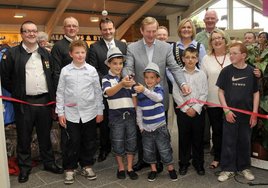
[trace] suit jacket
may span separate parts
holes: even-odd
[[[100,40],[90,46],[89,51],[89,61],[91,65],[95,67],[99,75],[100,79],[104,78],[102,77],[108,74],[109,67],[106,65],[105,65],[104,61],[105,61],[107,57],[107,53],[108,49],[103,39]],[[116,47],[118,47],[123,54],[126,55],[127,47],[128,46],[124,43],[120,41],[116,40],[114,40]]]
[[[159,67],[161,80],[160,84],[164,90],[164,104],[166,112],[169,106],[169,96],[167,80],[166,73],[166,68],[168,68],[172,74],[176,82],[179,86],[186,81],[182,70],[176,62],[173,55],[171,46],[167,43],[159,40],[155,40],[154,52],[153,53],[152,62],[156,63]],[[135,81],[145,85],[143,73],[145,69],[149,62],[148,58],[143,40],[142,39],[129,45],[128,46],[127,51],[126,62],[123,71],[123,76],[135,73]]]

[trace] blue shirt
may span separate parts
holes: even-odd
[[[77,67],[72,63],[64,67],[61,71],[59,82],[57,90],[56,103],[56,112],[60,116],[65,115],[66,119],[71,122],[75,123],[79,123],[80,119],[84,123],[89,121],[93,119],[98,115],[102,115],[104,107],[103,106],[101,90],[98,73],[94,67],[86,63],[81,67]]]

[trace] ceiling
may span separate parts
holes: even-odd
[[[219,0],[0,0],[0,31],[2,31],[9,27],[10,31],[15,28],[17,29],[23,21],[30,20],[34,21],[38,26],[43,26],[45,31],[49,33],[55,32],[58,28],[62,28],[63,19],[69,16],[72,16],[78,19],[80,27],[91,28],[98,28],[98,23],[90,22],[90,17],[93,16],[102,17],[101,13],[104,8],[108,11],[109,15],[108,15],[115,23],[116,28],[121,28],[123,33],[136,21],[144,16],[151,16],[155,17],[159,20],[166,20],[168,15],[176,14],[185,17],[204,9]],[[251,6],[255,6],[260,10],[262,7],[262,0],[239,0]],[[16,19],[12,17],[16,14],[14,13],[23,13],[27,16],[22,19]]]

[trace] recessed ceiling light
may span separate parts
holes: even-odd
[[[90,21],[93,22],[98,22],[99,21],[99,17],[96,17],[92,16],[91,18],[90,16]]]
[[[22,18],[26,17],[26,14],[24,13],[16,13],[14,16],[14,18]]]

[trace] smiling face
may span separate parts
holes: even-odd
[[[224,36],[220,33],[218,33],[214,32],[213,34],[212,32],[211,39],[211,44],[213,49],[216,50],[225,50],[226,46],[226,42]]]
[[[191,71],[195,70],[196,65],[198,62],[198,56],[196,51],[196,53],[187,51],[186,53],[185,51],[185,55],[182,58],[182,59],[185,64],[185,66],[186,70]]]
[[[206,28],[207,31],[210,32],[214,29],[215,29],[216,25],[216,24],[218,21],[217,13],[213,10],[208,10],[205,15],[204,19],[202,20],[205,22]]]
[[[65,19],[63,25],[64,23],[64,32],[66,36],[72,39],[76,39],[74,38],[76,37],[79,30],[79,26],[78,22],[75,18],[71,17]]]
[[[116,76],[117,76],[121,77],[121,73],[123,68],[123,57],[116,57],[112,59],[111,59],[109,63],[108,61],[108,65],[109,67],[111,72]]]
[[[31,23],[25,23],[27,24],[23,24],[21,28],[21,36],[23,41],[25,45],[33,45],[37,43],[37,32],[38,34],[37,26],[35,24]]]
[[[145,83],[149,90],[150,89],[151,89],[155,87],[160,81],[160,77],[158,76],[157,75],[155,72],[145,72],[144,75],[144,79]]]
[[[157,31],[157,39],[163,41],[167,41],[168,37],[168,31],[167,30],[163,28],[159,28]]]
[[[114,38],[115,30],[114,24],[111,22],[107,22],[105,23],[101,23],[100,28],[101,33],[103,38],[107,41],[111,41]]]
[[[157,27],[158,27],[157,23],[151,23],[153,24],[144,25],[143,28],[140,29],[141,33],[142,34],[145,41],[148,46],[151,46],[156,38],[157,34]]]
[[[82,46],[74,46],[72,50],[72,51],[69,52],[70,55],[73,59],[73,63],[77,66],[79,67],[80,66],[84,64],[85,63],[86,53],[86,49]]]
[[[186,22],[182,27],[180,31],[179,30],[181,38],[185,38],[183,39],[189,38],[191,39],[193,35],[193,31],[192,26],[190,22]]]

